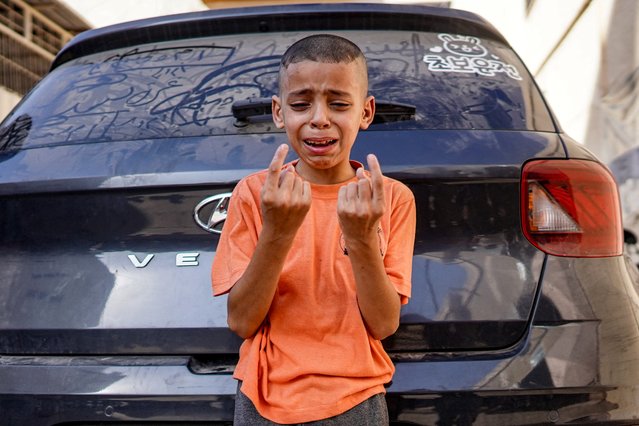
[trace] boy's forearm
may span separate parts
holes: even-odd
[[[257,331],[264,320],[270,308],[285,260],[294,239],[272,234],[263,231],[256,246],[254,254],[245,271],[229,292],[228,301],[228,324],[230,329],[243,338],[252,337]]]
[[[254,252],[246,269],[238,281],[233,285],[228,298],[228,326],[241,337],[246,338],[253,336],[264,320],[270,308],[284,263],[295,236],[311,205],[311,185],[295,174],[292,165],[283,170],[283,163],[289,148],[283,144],[278,147],[268,168],[265,181],[261,191],[261,209],[263,224]]]
[[[361,313],[368,330],[372,337],[381,340],[393,334],[397,329],[399,325],[400,310],[401,306],[400,297],[387,274],[379,250],[376,236],[372,243],[348,243],[348,253],[351,263],[356,283],[358,303]]]

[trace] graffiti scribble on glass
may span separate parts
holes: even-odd
[[[48,110],[46,123],[41,123],[36,138],[54,138],[64,142],[75,141],[115,140],[188,136],[193,132],[188,128],[196,125],[198,134],[206,133],[203,128],[215,128],[214,122],[232,117],[230,105],[237,99],[271,96],[274,92],[279,56],[254,57],[235,61],[236,49],[216,46],[191,46],[186,48],[142,50],[136,49],[108,57],[99,63],[85,64],[77,63],[59,70],[58,87],[50,105],[39,106]]]
[[[279,131],[270,120],[257,120],[241,127],[232,115],[232,104],[252,98],[268,98],[277,93],[279,61],[283,50],[304,34],[292,33],[270,36],[226,36],[168,42],[98,53],[72,60],[51,72],[5,122],[5,126],[25,114],[33,119],[27,138],[20,140],[21,147],[163,138],[196,137],[244,133],[266,133]],[[471,39],[448,35],[397,31],[388,33],[366,32],[348,34],[365,52],[369,70],[369,90],[378,100],[413,105],[417,108],[414,119],[374,125],[369,130],[436,129],[524,129],[535,127],[526,112],[538,103],[536,92],[529,79],[501,70],[489,73],[477,66],[468,72],[442,72],[431,67],[425,60],[430,55],[456,54],[461,57],[488,57],[519,68],[520,62],[509,48],[489,40]]]

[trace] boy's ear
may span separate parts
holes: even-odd
[[[362,118],[360,124],[360,129],[363,130],[367,129],[372,122],[375,114],[375,98],[372,96],[368,96],[365,100],[362,113]]]
[[[273,122],[275,123],[276,127],[280,129],[284,128],[284,120],[282,112],[282,105],[281,100],[278,96],[274,95],[272,97],[272,114]]]

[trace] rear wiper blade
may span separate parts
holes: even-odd
[[[236,120],[235,126],[242,127],[247,125],[251,122],[259,122],[270,121],[272,118],[272,98],[247,98],[249,99],[235,101],[232,105],[232,113]]]
[[[414,105],[385,101],[376,99],[375,103],[376,109],[374,118],[372,124],[414,120],[416,111],[416,107]]]
[[[242,127],[255,122],[263,122],[270,121],[272,116],[272,102],[271,98],[251,98],[237,101],[232,104],[232,113],[236,120],[235,126]],[[416,107],[412,105],[394,102],[380,100],[376,100],[376,112],[372,124],[402,121],[413,120],[416,112]]]

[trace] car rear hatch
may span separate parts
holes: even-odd
[[[153,41],[80,56],[90,46],[99,46],[104,30],[84,36],[60,55],[52,72],[5,122],[0,134],[0,263],[0,354],[164,354],[213,355],[236,354],[240,340],[226,327],[226,299],[211,297],[210,270],[229,193],[241,177],[267,166],[277,145],[286,139],[268,120],[268,98],[277,92],[277,60],[289,44],[306,33],[297,32],[188,37],[185,23],[178,41]],[[523,237],[519,216],[519,181],[522,164],[532,158],[566,156],[551,119],[528,73],[508,46],[484,24],[419,15],[433,8],[409,8],[405,17],[389,6],[374,6],[350,15],[346,32],[333,19],[338,10],[327,6],[298,9],[318,15],[306,23],[348,37],[361,46],[369,61],[370,89],[380,106],[376,124],[360,135],[351,156],[361,162],[369,152],[377,153],[386,175],[405,181],[416,195],[418,219],[413,266],[413,296],[403,309],[401,329],[384,343],[390,352],[437,352],[498,350],[514,346],[526,333],[542,275],[544,256]],[[250,22],[272,28],[257,14]],[[153,34],[153,24],[139,34]],[[164,26],[164,37],[171,34],[171,26]],[[247,113],[247,99],[256,107]],[[215,15],[195,15],[203,21]]]

